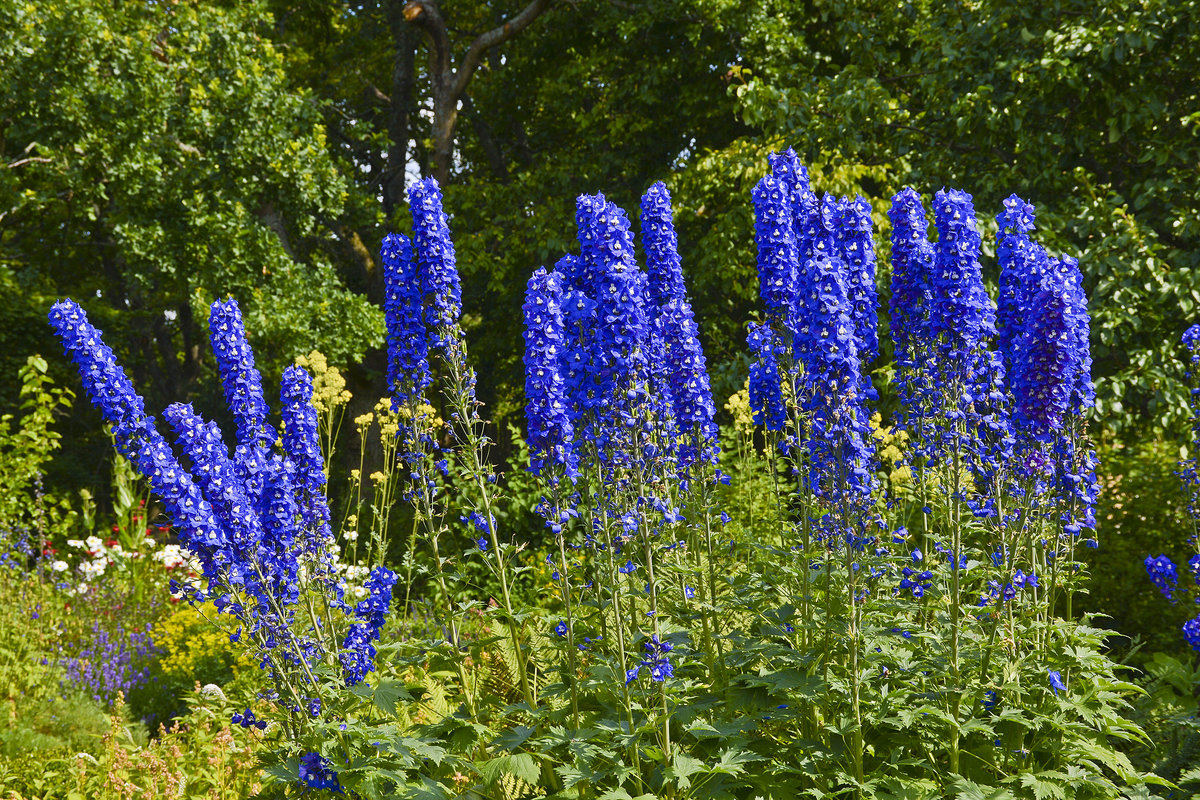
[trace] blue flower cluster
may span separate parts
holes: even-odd
[[[427,178],[414,184],[408,191],[413,221],[413,234],[421,290],[427,302],[425,321],[431,333],[431,343],[434,348],[439,349],[449,358],[450,339],[457,335],[461,313],[461,286],[456,264],[456,256],[443,206],[441,191],[435,178]]]
[[[381,257],[385,278],[385,300],[384,305],[387,334],[388,364],[388,384],[395,410],[410,404],[410,399],[420,406],[424,401],[424,393],[431,381],[423,311],[423,297],[419,275],[410,240],[402,235],[390,234],[384,238],[381,249]]]
[[[312,401],[313,391],[312,379],[306,370],[297,366],[289,366],[283,372],[281,387],[283,433],[282,437],[283,451],[295,467],[296,490],[300,497],[301,516],[316,527],[306,531],[306,549],[314,556],[324,552],[326,543],[332,539],[329,505],[324,491],[327,482],[319,440],[317,413]]]
[[[670,193],[660,181],[649,188],[642,199],[642,236],[649,282],[649,294],[652,311],[658,309],[655,321],[666,357],[662,365],[665,370],[678,437],[678,463],[681,476],[686,477],[691,466],[698,462],[715,464],[718,451],[715,412],[705,356],[699,340],[699,332],[685,287],[672,216]]]
[[[54,304],[49,320],[78,368],[90,397],[112,427],[116,444],[163,502],[181,544],[200,561],[202,585],[181,587],[194,601],[212,600],[220,612],[234,615],[250,634],[264,667],[279,681],[290,668],[310,677],[312,664],[335,648],[319,625],[302,620],[296,613],[304,580],[321,591],[330,608],[345,608],[340,589],[328,571],[329,515],[310,376],[297,366],[286,370],[282,387],[283,441],[268,420],[268,408],[237,304],[232,300],[213,303],[210,330],[224,392],[237,424],[237,443],[232,456],[216,424],[201,419],[189,405],[173,404],[164,412],[191,467],[186,470],[146,413],[144,403],[81,308],[70,299]],[[368,643],[348,642],[355,664],[374,655]],[[372,617],[372,631],[380,621]]]
[[[1169,599],[1174,600],[1174,593],[1176,589],[1178,578],[1178,572],[1175,563],[1165,555],[1161,554],[1157,557],[1147,556],[1144,562],[1147,574],[1151,580],[1163,595]]]
[[[753,190],[760,290],[767,321],[751,326],[748,339],[753,359],[750,372],[751,407],[758,422],[774,432],[787,427],[786,397],[796,396],[800,441],[791,436],[784,438],[784,448],[799,446],[810,462],[806,475],[811,490],[826,501],[847,501],[861,509],[867,505],[873,485],[874,452],[865,402],[875,395],[862,367],[878,353],[875,259],[869,205],[861,198],[840,200],[828,195],[818,202],[810,187],[808,175],[791,149],[771,157],[772,173],[760,180]]]
[[[352,686],[362,681],[369,672],[373,671],[376,652],[374,642],[378,640],[391,606],[392,588],[397,580],[396,574],[383,567],[375,567],[364,585],[369,595],[355,606],[354,613],[358,621],[352,624],[343,644],[343,650],[339,655],[344,671],[346,685]]]
[[[623,211],[600,195],[579,197],[576,214],[581,255],[561,258],[553,272],[537,271],[529,282],[525,306],[527,421],[530,434],[532,469],[540,473],[550,458],[571,472],[586,458],[604,470],[625,469],[641,463],[653,464],[658,474],[674,469],[684,481],[698,462],[715,466],[717,453],[715,415],[704,355],[683,279],[671,215],[670,196],[663,184],[654,184],[642,199],[642,223],[647,272],[638,269],[630,222]]]
[[[532,473],[539,475],[549,472],[550,481],[558,481],[558,471],[546,469],[551,464],[557,465],[565,476],[572,478],[578,476],[577,459],[573,441],[573,430],[562,372],[565,334],[561,305],[562,299],[561,276],[539,269],[529,279],[523,308],[525,325],[526,416]]]
[[[674,667],[671,663],[668,655],[673,649],[673,645],[668,641],[661,640],[657,633],[644,643],[645,654],[641,662],[626,671],[626,685],[631,684],[639,675],[642,668],[647,669],[653,681],[661,683],[674,676]]]
[[[343,793],[338,775],[332,768],[329,759],[322,757],[319,753],[309,752],[301,757],[299,763],[299,779],[310,788],[321,789],[328,789],[339,794]]]

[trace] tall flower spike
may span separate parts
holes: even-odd
[[[1013,370],[1011,379],[1016,408],[1016,420],[1020,428],[1037,440],[1048,442],[1052,434],[1060,430],[1076,377],[1076,352],[1074,335],[1069,326],[1067,290],[1062,272],[1052,267],[1039,276],[1036,284],[1027,288],[1026,297],[1028,318],[1015,348]]]
[[[646,253],[651,298],[658,311],[657,322],[666,352],[666,362],[673,413],[681,439],[678,453],[680,470],[684,471],[697,460],[712,461],[717,452],[715,414],[705,358],[683,277],[672,218],[670,194],[662,183],[655,183],[642,199],[643,248]]]
[[[929,286],[934,267],[934,249],[928,238],[928,223],[920,195],[907,186],[893,197],[889,216],[892,222],[892,279],[889,306],[892,336],[895,346],[897,360],[911,364],[917,359],[915,349],[928,341],[929,309]]]
[[[49,315],[50,323],[64,345],[65,351],[78,367],[85,389],[112,429],[117,448],[150,483],[152,489],[163,501],[182,543],[201,558],[207,576],[214,575],[220,560],[213,555],[226,546],[226,539],[213,514],[212,508],[188,474],[179,463],[145,411],[144,401],[136,392],[98,330],[91,325],[83,309],[75,301],[65,300],[54,304]]]
[[[778,333],[782,334],[795,300],[798,263],[798,253],[793,232],[790,194],[788,188],[770,175],[761,179],[751,192],[755,213],[755,237],[761,297],[768,317]]]
[[[1072,333],[1075,362],[1075,377],[1071,392],[1071,411],[1079,415],[1095,405],[1095,391],[1091,376],[1092,362],[1090,347],[1090,318],[1087,298],[1083,288],[1083,277],[1076,258],[1065,255],[1059,259],[1059,269],[1063,272],[1067,304],[1068,326]]]
[[[268,409],[264,396],[261,376],[255,365],[253,353],[247,340],[242,315],[236,301],[231,298],[213,303],[210,312],[210,337],[219,370],[227,406],[234,415],[237,428],[237,442],[240,448],[247,450],[271,448],[275,441],[275,434],[267,421]]]
[[[413,235],[421,289],[427,301],[426,322],[432,334],[434,347],[447,349],[442,339],[458,329],[461,312],[461,286],[456,264],[456,256],[443,206],[441,191],[435,178],[427,178],[416,183],[408,190],[413,221]]]
[[[865,367],[875,360],[879,350],[878,331],[878,296],[876,284],[876,263],[870,205],[860,196],[852,200],[845,198],[838,202],[836,225],[837,248],[846,270],[848,299],[851,305],[851,316],[855,327],[860,363]]]
[[[557,464],[568,478],[578,476],[577,459],[573,444],[573,432],[563,378],[560,371],[564,347],[564,326],[561,306],[562,290],[560,277],[539,268],[529,279],[523,308],[525,323],[525,371],[526,413],[531,472],[541,476],[550,464]],[[550,481],[558,481],[558,471],[550,470]]]
[[[782,393],[781,376],[778,363],[778,351],[782,349],[777,343],[770,327],[765,324],[751,323],[748,332],[748,344],[753,360],[750,365],[749,386],[749,398],[755,424],[762,426],[768,431],[777,432],[783,430],[786,422],[786,410]]]
[[[385,318],[387,330],[388,365],[388,382],[395,410],[414,400],[419,404],[424,401],[424,392],[431,382],[429,365],[427,336],[423,316],[423,302],[421,284],[410,240],[403,235],[389,234],[382,242],[381,255],[385,280]]]
[[[646,278],[633,261],[633,245],[629,222],[623,211],[611,203],[598,202],[596,198],[580,198],[580,209],[589,212],[581,217],[580,240],[585,259],[591,260],[597,271],[595,288],[596,322],[591,358],[595,376],[596,403],[595,436],[600,450],[622,457],[614,448],[625,427],[622,418],[630,413],[630,404],[644,400],[649,376],[647,359],[650,341],[650,327],[646,312]]]
[[[1035,208],[1014,194],[1004,201],[1002,212],[997,215],[997,259],[1001,267],[997,308],[997,325],[999,349],[1004,359],[1006,370],[1011,370],[1014,343],[1020,332],[1024,315],[1023,300],[1023,287],[1032,283],[1036,275],[1044,270],[1046,262],[1044,250],[1031,240],[1030,234],[1035,228]]]
[[[655,182],[641,198],[641,221],[643,249],[645,253],[649,297],[655,308],[661,308],[668,300],[686,296],[676,232],[674,227],[670,193],[662,182]]]
[[[296,486],[307,539],[304,549],[315,554],[324,550],[324,543],[332,538],[328,501],[325,494],[326,478],[323,458],[319,443],[317,412],[312,403],[313,386],[309,372],[298,366],[290,366],[283,372],[281,388],[284,452],[296,467]]]
[[[812,416],[806,445],[812,464],[810,479],[814,493],[828,500],[845,500],[857,505],[865,503],[872,489],[871,466],[872,457],[870,428],[861,390],[861,364],[857,352],[857,338],[842,265],[835,260],[819,257],[807,261],[802,270],[810,277],[806,292],[798,298],[798,314],[804,341],[802,349],[804,390],[802,394],[804,410]]]
[[[261,523],[230,460],[227,448],[215,423],[205,421],[196,414],[191,405],[176,404],[167,407],[164,414],[176,434],[177,442],[191,463],[196,483],[212,507],[215,519],[222,529],[232,535],[232,542],[240,552],[252,552],[263,537]],[[227,559],[231,564],[237,560],[231,553]]]
[[[772,175],[781,185],[785,187],[789,197],[793,235],[798,253],[797,265],[802,265],[811,255],[811,239],[814,229],[814,217],[818,208],[817,200],[811,189],[809,172],[801,163],[792,147],[780,152],[768,156]]]
[[[938,235],[935,251],[935,268],[931,286],[933,297],[931,324],[933,334],[945,341],[947,356],[957,365],[995,331],[995,311],[983,285],[979,259],[981,240],[977,225],[971,196],[964,191],[943,189],[935,194],[934,212]],[[946,365],[949,370],[957,369],[952,365]]]

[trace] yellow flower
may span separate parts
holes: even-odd
[[[753,416],[750,404],[749,393],[749,378],[746,383],[740,391],[731,396],[725,405],[725,409],[730,412],[733,419],[734,427],[739,433],[749,434],[753,432]]]
[[[296,359],[296,364],[308,370],[313,379],[313,404],[319,414],[323,415],[330,411],[347,404],[353,395],[346,389],[346,383],[341,373],[336,367],[329,365],[325,356],[319,350],[314,350],[306,356],[301,356]]]

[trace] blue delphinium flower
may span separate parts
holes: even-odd
[[[905,188],[893,197],[889,217],[892,222],[892,273],[889,309],[892,336],[898,368],[910,373],[917,369],[922,350],[927,347],[933,337],[929,334],[931,295],[930,283],[934,269],[934,248],[928,239],[928,224],[920,195],[911,188]],[[916,387],[902,387],[912,396]]]
[[[420,286],[426,300],[425,319],[433,348],[443,351],[449,359],[447,338],[457,334],[462,310],[461,285],[456,263],[456,256],[442,202],[442,193],[435,178],[427,178],[413,184],[408,191],[413,221],[413,242],[416,252]]]
[[[248,457],[249,452],[269,448],[275,443],[274,431],[267,422],[268,410],[263,392],[261,376],[255,365],[253,354],[246,337],[242,314],[235,299],[213,303],[210,315],[210,334],[227,405],[234,416],[237,428],[238,450],[248,452],[238,460]]]
[[[663,683],[674,675],[674,668],[669,659],[669,653],[673,650],[673,646],[670,642],[661,640],[655,633],[644,645],[645,654],[641,662],[626,672],[626,681],[627,685],[637,678],[642,668],[646,668],[649,672],[652,680]]]
[[[748,332],[748,345],[754,359],[750,364],[749,397],[755,424],[762,426],[769,431],[782,431],[786,422],[786,410],[782,392],[781,375],[778,359],[782,346],[778,344],[770,326],[765,324],[751,323]]]
[[[1053,670],[1048,670],[1048,678],[1050,685],[1056,695],[1060,691],[1066,691],[1067,687],[1062,679],[1061,672]]]
[[[1200,615],[1187,621],[1183,624],[1182,629],[1185,639],[1194,650],[1200,652]]]
[[[314,554],[324,551],[324,543],[332,538],[329,507],[325,492],[326,481],[324,462],[319,443],[317,412],[312,402],[313,388],[311,377],[303,368],[294,365],[286,368],[282,376],[281,389],[283,431],[282,440],[284,452],[296,467],[295,484],[299,494],[298,500],[304,522],[304,530],[310,535],[305,550]]]
[[[790,147],[779,153],[773,153],[768,156],[772,176],[787,191],[791,214],[792,231],[797,251],[797,265],[803,264],[808,258],[812,257],[812,238],[815,228],[815,219],[818,209],[818,200],[812,191],[808,170],[800,163],[796,154]]]
[[[1013,352],[1027,313],[1025,291],[1048,266],[1044,249],[1029,237],[1035,226],[1035,208],[1015,194],[1003,201],[1003,209],[997,216],[997,259],[1000,263],[999,294],[997,309],[998,348],[1003,356],[1006,370],[1011,372],[1013,365]]]
[[[565,622],[560,620],[554,629],[555,634],[560,637],[565,637],[568,632],[568,627]]]
[[[153,417],[146,415],[144,403],[104,342],[99,331],[90,324],[84,311],[74,301],[66,300],[55,303],[49,315],[50,321],[69,355],[78,367],[86,390],[112,429],[117,448],[150,483],[152,490],[162,499],[182,544],[200,557],[206,576],[214,575],[219,561],[213,555],[226,545],[226,537],[214,518],[211,506],[175,457],[154,424]]]
[[[1028,316],[1014,348],[1013,367],[1011,378],[1018,426],[1035,440],[1047,442],[1061,429],[1063,418],[1068,409],[1076,371],[1076,352],[1074,334],[1069,325],[1067,293],[1063,274],[1060,270],[1052,268],[1038,276],[1036,285],[1027,288]]]
[[[1151,580],[1164,596],[1173,601],[1178,578],[1177,567],[1171,559],[1161,554],[1157,557],[1147,556],[1144,562],[1147,574]]]
[[[670,194],[661,182],[653,185],[642,198],[643,245],[646,255],[651,314],[656,313],[656,323],[664,345],[673,415],[681,438],[678,452],[679,466],[684,475],[695,462],[713,462],[717,453],[715,411],[704,353],[698,338],[699,333],[684,282],[672,217]]]
[[[301,781],[311,788],[331,790],[341,795],[342,791],[338,775],[331,767],[331,762],[316,752],[309,752],[302,756],[299,763],[299,776]]]
[[[579,199],[579,237],[584,259],[590,263],[595,282],[592,291],[595,302],[595,325],[590,357],[594,378],[593,424],[589,432],[603,461],[617,465],[627,464],[638,457],[630,449],[627,422],[639,414],[636,408],[646,402],[649,377],[650,324],[647,315],[646,277],[637,267],[633,257],[633,244],[629,222],[623,211],[599,196],[592,198],[585,196]]]
[[[844,270],[839,262],[819,255],[805,263],[802,271],[808,277],[797,300],[797,317],[800,321],[799,353],[803,366],[803,409],[811,418],[806,447],[811,463],[809,474],[810,488],[818,496],[828,500],[847,501],[856,506],[866,502],[873,487],[871,472],[872,448],[869,422],[861,390],[861,370],[857,350],[857,338],[848,297]]]
[[[268,723],[264,720],[259,720],[251,709],[247,708],[243,713],[234,712],[231,716],[231,720],[232,724],[239,725],[247,729],[252,728],[256,728],[260,730],[265,730]]]
[[[878,298],[876,286],[876,262],[869,203],[861,196],[853,199],[845,198],[837,202],[835,222],[835,245],[846,271],[847,294],[857,339],[857,349],[860,362],[864,367],[872,362],[879,353],[878,328]]]
[[[402,235],[390,234],[383,239],[381,255],[385,281],[385,296],[384,307],[387,332],[388,366],[388,383],[395,410],[408,405],[411,398],[417,406],[424,402],[424,392],[431,382],[428,358],[428,345],[423,314],[423,296],[420,279],[410,240]]]
[[[944,367],[952,373],[957,372],[979,345],[995,332],[995,311],[983,285],[979,260],[981,240],[977,225],[971,196],[965,192],[951,189],[936,192],[933,208],[939,238],[935,248],[935,268],[930,283],[933,300],[930,310],[931,332],[945,342],[943,357],[951,361]]]
[[[352,624],[343,644],[343,651],[338,655],[343,667],[346,686],[352,686],[361,682],[369,672],[373,671],[376,652],[374,644],[380,637],[380,632],[390,610],[392,589],[398,577],[385,567],[376,567],[363,585],[369,595],[355,606],[354,612],[358,621]]]
[[[1071,384],[1066,417],[1068,430],[1064,436],[1055,437],[1053,448],[1055,459],[1055,481],[1058,495],[1066,507],[1063,513],[1063,522],[1067,533],[1078,535],[1082,528],[1095,529],[1095,508],[1099,492],[1097,474],[1098,459],[1095,452],[1082,439],[1086,413],[1095,406],[1095,392],[1091,377],[1090,322],[1082,275],[1076,259],[1064,256],[1050,264],[1063,275],[1068,335],[1072,341],[1071,362],[1074,375]]]
[[[562,290],[559,276],[539,268],[529,280],[524,307],[525,329],[525,371],[526,415],[530,453],[530,470],[540,476],[551,463],[557,465],[567,477],[574,477],[578,474],[577,459],[573,444],[573,431],[564,384],[560,370],[564,354],[564,328],[561,304]],[[558,472],[551,470],[550,481],[558,481]]]
[[[771,174],[761,179],[751,192],[755,213],[755,239],[758,255],[757,260],[760,283],[760,294],[769,322],[778,335],[782,335],[789,320],[797,291],[798,252],[793,229],[790,191]]]

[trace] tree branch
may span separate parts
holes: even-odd
[[[551,0],[533,0],[523,10],[510,20],[477,37],[471,44],[455,72],[453,91],[455,98],[461,96],[482,58],[489,49],[508,40],[525,28],[550,7]]]

